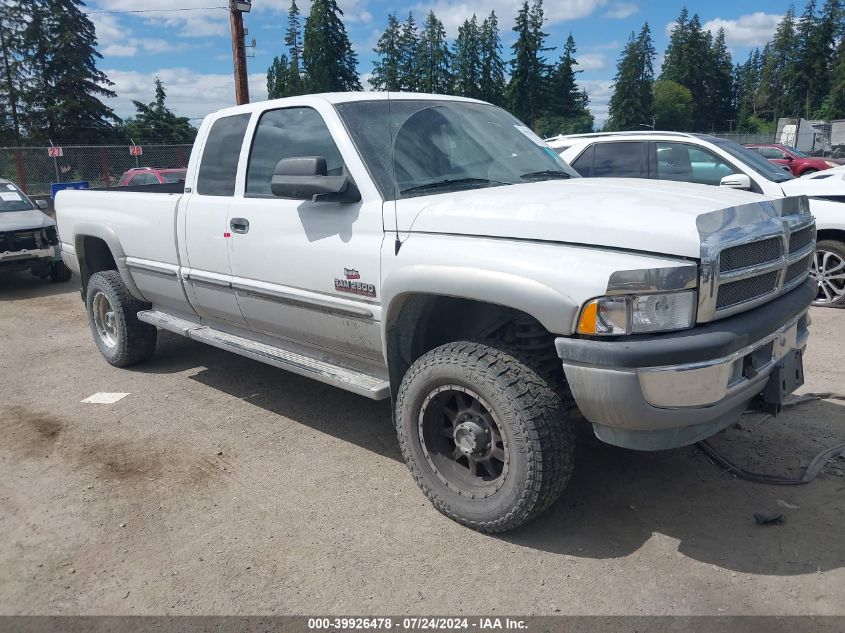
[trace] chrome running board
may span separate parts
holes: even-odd
[[[390,397],[389,381],[384,378],[322,360],[291,350],[254,341],[244,337],[231,334],[156,310],[148,310],[136,313],[138,320],[249,358],[343,389],[374,400],[381,400]]]

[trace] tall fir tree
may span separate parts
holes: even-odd
[[[696,14],[690,19],[685,7],[674,25],[659,79],[673,81],[687,88],[693,96],[693,128],[700,130],[709,130],[715,122],[710,107],[710,79],[715,75],[712,51],[713,42],[710,33],[702,28],[700,17]]]
[[[137,112],[134,117],[124,122],[121,128],[122,133],[136,143],[156,141],[185,142],[191,142],[196,138],[197,130],[190,123],[189,118],[176,116],[166,105],[166,90],[160,78],[155,76],[154,85],[154,100],[147,104],[136,100],[132,100]]]
[[[733,82],[733,60],[726,44],[724,28],[720,28],[714,38],[710,52],[711,60],[709,66],[712,73],[708,81],[707,101],[706,105],[711,112],[710,117],[711,128],[720,129],[730,124],[728,122],[736,117],[735,105],[736,101]]]
[[[496,105],[503,105],[505,100],[505,64],[501,56],[502,48],[499,33],[498,20],[494,10],[482,21],[480,37],[480,45],[481,65],[479,83],[479,90],[480,98]]]
[[[400,66],[402,61],[401,56],[400,41],[401,33],[400,26],[395,13],[390,13],[388,17],[387,26],[379,38],[376,46],[373,50],[377,56],[373,63],[373,71],[368,81],[374,89],[379,90],[396,91],[400,90]]]
[[[280,56],[275,57],[267,72],[267,90],[269,99],[275,99],[288,96],[290,73],[290,63],[285,53]]]
[[[762,65],[760,73],[760,86],[757,96],[756,110],[758,115],[774,121],[783,116],[795,116],[795,90],[794,81],[795,57],[799,44],[796,28],[794,7],[790,5],[779,23],[772,41],[764,47],[762,55]]]
[[[408,17],[402,26],[399,38],[399,90],[416,92],[420,83],[419,60],[419,35],[416,22],[412,13],[409,13]]]
[[[353,49],[342,21],[343,12],[339,7],[336,0],[314,0],[305,23],[302,60],[305,73],[305,84],[308,92],[356,91],[362,89],[357,71],[357,56]]]
[[[475,14],[471,18],[465,21],[459,28],[453,48],[452,59],[453,85],[452,90],[455,95],[476,98],[480,98],[481,52],[481,45],[480,32]]]
[[[831,88],[825,100],[822,105],[821,112],[822,117],[828,120],[839,119],[845,119],[845,37],[840,40],[835,56],[831,78]]]
[[[23,35],[26,25],[23,3],[0,1],[0,140],[20,140],[22,135],[21,91],[24,83],[24,69],[21,62],[23,43]]]
[[[608,120],[605,125],[606,130],[632,130],[641,129],[643,124],[651,124],[653,113],[653,90],[654,72],[653,65],[655,57],[655,51],[649,25],[645,22],[638,36],[632,32],[617,64],[617,72],[615,76],[613,91],[609,103]]]
[[[734,83],[735,103],[737,110],[737,116],[736,131],[746,133],[754,133],[758,131],[759,121],[756,108],[757,104],[756,96],[760,88],[760,77],[762,65],[762,54],[758,48],[748,54],[747,60],[742,64],[737,64],[734,75]]]
[[[289,62],[289,68],[287,82],[287,87],[285,96],[290,96],[302,94],[304,90],[303,80],[301,75],[302,51],[302,41],[300,12],[295,0],[291,0],[291,3],[288,14],[288,26],[285,35],[284,42],[288,50]]]
[[[815,116],[830,91],[837,42],[841,37],[843,14],[843,0],[826,0],[819,15],[817,15],[815,1],[811,0],[800,21],[798,29],[799,47],[795,65],[795,78],[796,94],[793,108],[804,117],[810,118]]]
[[[96,48],[97,40],[94,26],[89,17],[83,12],[81,0],[32,0],[29,4],[29,19],[22,37],[22,60],[27,73],[24,88],[21,92],[21,101],[24,106],[27,130],[29,138],[94,140],[107,138],[112,135],[114,124],[120,120],[101,99],[117,96],[107,87],[113,85],[104,73],[97,68],[97,63],[102,57]]]
[[[449,92],[451,87],[451,73],[450,69],[451,57],[447,41],[444,25],[436,16],[433,11],[429,11],[420,34],[418,54],[419,91],[428,93],[445,94]]]
[[[588,97],[585,91],[580,89],[576,81],[577,70],[576,49],[574,38],[570,33],[566,41],[560,61],[552,68],[548,81],[549,97],[547,109],[538,119],[535,125],[536,131],[542,136],[587,132],[592,130],[594,121],[588,109]]]
[[[545,45],[547,34],[543,32],[544,17],[541,0],[536,0],[532,6],[525,0],[516,17],[514,29],[518,37],[512,47],[511,74],[506,90],[506,100],[509,110],[518,118],[532,126],[536,120],[544,111],[548,101],[547,79],[548,75],[546,60],[543,54],[548,50]]]

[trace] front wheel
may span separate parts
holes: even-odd
[[[522,525],[550,506],[565,488],[572,473],[574,458],[574,433],[572,421],[565,419],[559,394],[520,353],[481,343],[461,341],[444,345],[428,352],[415,362],[402,380],[396,402],[396,427],[403,456],[415,481],[438,510],[455,521],[484,532],[502,532]]]
[[[91,330],[96,344],[103,357],[112,365],[122,367],[137,363],[149,358],[155,351],[157,332],[156,328],[137,319],[138,311],[148,308],[148,305],[134,298],[127,289],[118,271],[109,270],[95,273],[89,280],[86,295],[86,305]]]
[[[818,283],[818,294],[813,305],[832,307],[845,308],[845,243],[833,240],[822,240],[816,244],[816,250],[811,270],[811,275]]]

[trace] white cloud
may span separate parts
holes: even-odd
[[[589,98],[589,108],[594,117],[597,126],[602,126],[608,117],[608,111],[609,101],[613,91],[614,80],[580,80],[577,85],[587,91]]]
[[[132,57],[140,53],[153,54],[171,52],[187,49],[185,43],[175,43],[161,38],[142,38],[134,37],[132,30],[124,26],[115,14],[94,14],[90,16],[94,24],[101,54],[107,57]]]
[[[743,15],[736,19],[730,19],[717,18],[703,23],[703,28],[710,31],[715,35],[719,28],[724,28],[727,46],[746,46],[751,47],[764,45],[771,40],[782,16],[774,14],[769,14],[762,12]]]
[[[577,69],[587,71],[604,69],[607,65],[607,61],[604,55],[599,53],[588,53],[586,54],[576,54],[576,59],[578,64]]]
[[[159,27],[163,26],[178,29],[178,34],[183,37],[203,37],[219,35],[226,35],[229,31],[229,20],[228,11],[220,8],[209,9],[205,7],[225,7],[228,3],[224,0],[182,0],[177,7],[172,0],[144,0],[143,10],[154,10],[190,9],[182,11],[166,11],[137,14],[133,14],[134,17],[143,19],[147,24]],[[90,7],[90,11],[131,11],[140,10],[136,0],[99,0],[96,5]],[[104,18],[114,18],[116,14],[91,14],[91,19],[102,22]]]
[[[501,25],[510,24],[522,5],[522,0],[494,0],[482,5],[469,0],[455,2],[448,0],[436,0],[432,2],[419,2],[411,8],[421,22],[430,9],[442,20],[449,36],[454,38],[460,25],[475,14],[481,19],[487,16],[491,10],[495,10]],[[559,0],[548,3],[543,7],[547,24],[552,24],[586,17],[609,4],[610,0]],[[509,30],[509,25],[501,30]]]
[[[136,112],[131,100],[137,100],[145,103],[152,101],[154,89],[154,77],[160,77],[167,93],[167,105],[177,115],[197,119],[213,111],[235,105],[233,75],[224,73],[198,73],[186,68],[163,68],[154,72],[146,73],[108,69],[104,71],[113,83],[112,89],[118,94],[109,104],[121,118],[131,116]],[[258,101],[267,99],[266,76],[263,72],[248,75],[251,101]]]
[[[613,19],[624,19],[633,15],[638,12],[639,8],[636,4],[628,2],[618,2],[611,6],[604,16],[605,17]]]
[[[343,19],[344,23],[371,23],[373,15],[367,9],[368,0],[338,0],[338,5],[343,12]],[[290,0],[262,0],[253,4],[253,13],[272,12],[287,14],[290,6]],[[310,11],[311,4],[310,0],[297,1],[297,6],[301,14],[303,25],[305,16],[307,16]]]

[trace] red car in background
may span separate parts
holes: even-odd
[[[745,146],[755,151],[773,163],[788,167],[794,176],[799,177],[803,175],[820,171],[845,164],[843,161],[818,157],[812,157],[793,147],[785,144],[749,144]]]
[[[186,168],[132,168],[124,173],[121,177],[117,186],[131,186],[155,184],[174,183],[186,180]]]

